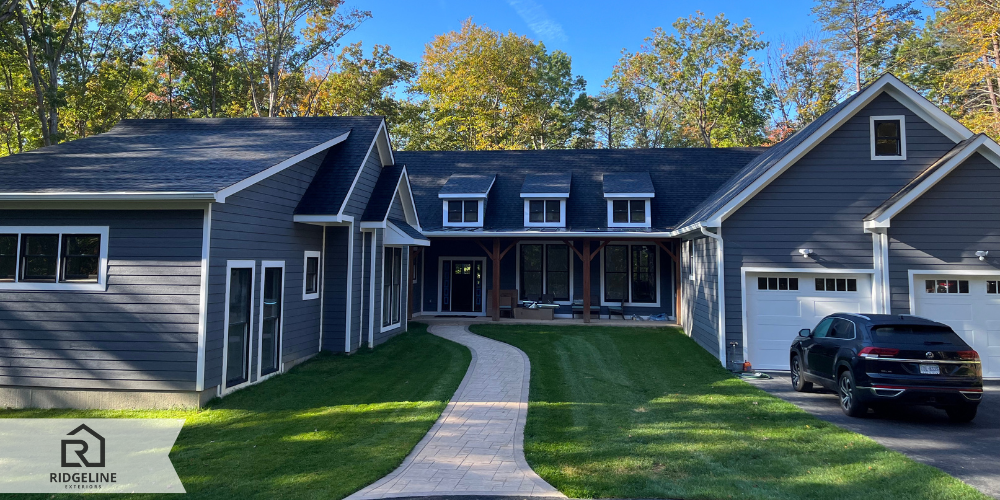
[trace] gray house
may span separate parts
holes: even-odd
[[[278,374],[323,350],[343,354],[374,347],[404,330],[413,316],[524,316],[595,318],[661,316],[677,320],[691,337],[729,367],[787,369],[790,338],[831,312],[917,314],[950,323],[981,355],[986,377],[1000,377],[1000,259],[1000,146],[985,136],[975,135],[891,75],[885,75],[785,141],[770,148],[448,152],[394,152],[383,120],[377,117],[124,121],[109,133],[0,159],[0,405],[7,407],[131,407],[194,406]],[[519,304],[546,303],[544,310],[520,308]]]

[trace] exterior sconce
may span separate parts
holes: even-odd
[[[806,248],[802,249],[799,249],[798,252],[804,257],[808,257],[813,254],[813,250],[811,249]]]
[[[978,257],[980,261],[984,261],[989,252],[987,251],[976,251],[975,253],[977,257]]]

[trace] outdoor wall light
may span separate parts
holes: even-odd
[[[811,249],[806,248],[802,249],[799,249],[798,252],[804,257],[808,257],[813,254],[813,250]]]
[[[976,251],[975,253],[977,257],[978,257],[980,261],[984,261],[989,252],[987,251]]]

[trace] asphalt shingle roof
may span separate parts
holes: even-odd
[[[567,209],[567,231],[607,230],[606,204],[603,195],[603,177],[605,173],[648,172],[657,195],[651,203],[653,229],[660,230],[674,227],[677,222],[749,162],[762,153],[764,148],[679,148],[674,149],[494,151],[400,151],[395,154],[396,163],[405,163],[422,227],[426,231],[442,230],[442,204],[437,194],[453,174],[475,175],[484,172],[499,172],[488,198],[484,224],[486,230],[523,230],[523,202],[520,191],[527,176],[542,173],[571,173],[572,181]]]
[[[622,194],[644,194],[655,193],[654,188],[649,172],[629,172],[625,173],[608,173],[603,175],[603,191],[605,195]]]
[[[571,185],[572,172],[569,171],[565,172],[556,172],[540,174],[532,174],[526,175],[521,188],[521,195],[542,194],[560,194],[568,196]]]
[[[376,134],[383,120],[382,117],[357,117],[348,139],[331,149],[296,209],[296,214],[324,215],[333,215],[338,213],[370,149],[377,155],[377,149],[372,146]],[[346,116],[339,119],[351,119]]]
[[[354,129],[366,128],[369,122],[382,118],[329,117],[325,118],[254,118],[123,120],[109,132],[28,152],[0,158],[0,194],[11,193],[51,194],[60,193],[188,192],[207,193],[216,192]]]
[[[394,198],[397,187],[403,171],[403,164],[397,164],[395,165],[383,167],[377,182],[372,192],[362,218],[363,221],[375,221],[379,222],[385,220]]]
[[[496,177],[495,174],[454,173],[448,177],[438,194],[445,195],[485,194],[488,193]]]
[[[389,218],[388,222],[392,224],[398,228],[412,238],[426,241],[427,239],[423,234],[411,226],[406,222],[402,220],[395,218]]]

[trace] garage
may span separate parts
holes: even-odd
[[[984,377],[1000,378],[1000,274],[992,275],[963,275],[923,274],[911,273],[911,296],[914,314],[947,324],[953,328],[968,344],[980,354]]]
[[[789,346],[800,329],[813,328],[824,316],[837,312],[863,313],[873,311],[871,273],[820,273],[748,272],[745,276],[745,308],[747,331],[748,360],[755,369],[778,370],[789,370]]]

